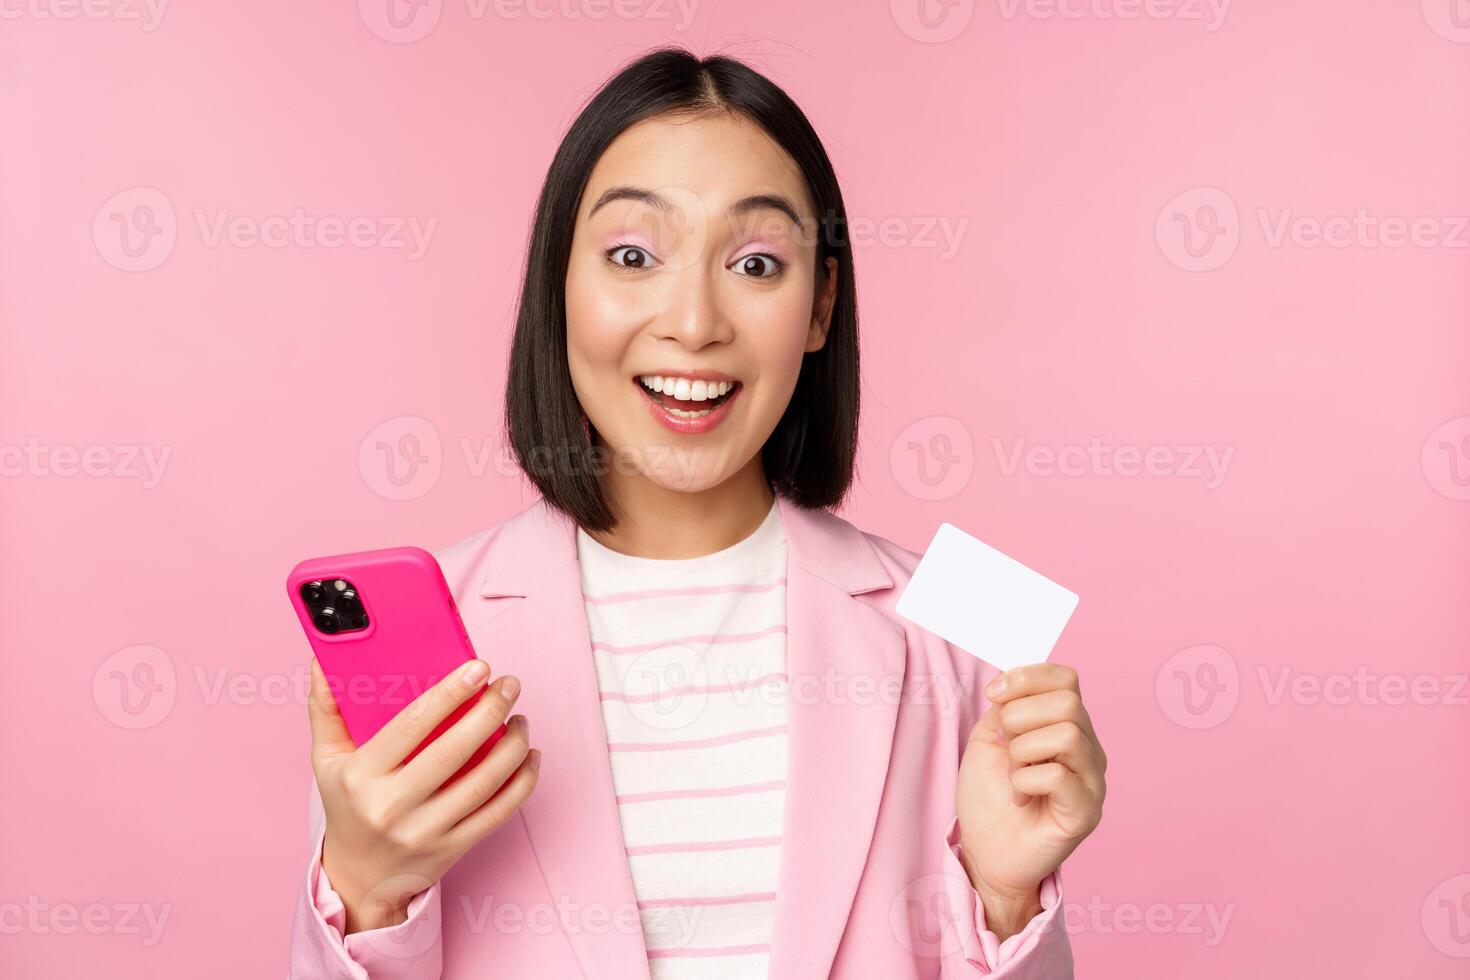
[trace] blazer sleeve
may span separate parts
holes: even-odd
[[[397,925],[344,936],[345,909],[340,897],[332,888],[320,864],[325,830],[325,818],[318,791],[313,781],[311,806],[313,851],[298,896],[293,922],[288,980],[439,980],[442,972],[441,887],[439,882],[412,898],[406,921]]]
[[[951,920],[959,930],[959,955],[946,958],[943,980],[969,980],[976,977],[1006,978],[1010,980],[1071,980],[1074,975],[1074,965],[1062,915],[1062,895],[1059,875],[1055,872],[1042,881],[1040,888],[1041,909],[1021,931],[1003,941],[987,927],[984,907],[960,861],[958,817],[952,821],[946,837],[944,888]]]
[[[1040,883],[1041,909],[1020,932],[1002,941],[987,926],[983,904],[960,860],[960,834],[957,814],[945,834],[943,887],[951,921],[959,931],[957,954],[943,958],[943,980],[971,980],[978,977],[1011,980],[1072,980],[1074,965],[1063,912],[1061,883],[1058,869]],[[947,645],[962,684],[959,739],[961,753],[971,730],[990,704],[982,690],[1001,671]]]

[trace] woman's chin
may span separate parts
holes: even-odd
[[[724,464],[725,453],[703,446],[681,446],[664,444],[634,447],[625,447],[613,455],[614,465],[622,476],[636,475],[662,489],[676,492],[697,493],[716,487],[729,477]]]

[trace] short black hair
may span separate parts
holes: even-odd
[[[837,258],[837,284],[828,337],[820,350],[806,353],[790,403],[762,450],[762,461],[773,491],[804,508],[834,508],[842,502],[852,484],[856,459],[860,389],[855,279],[845,209],[836,176],[821,141],[802,111],[780,87],[742,62],[720,55],[701,58],[678,47],[658,47],[628,64],[595,93],[567,131],[550,166],[539,197],[528,250],[508,368],[504,429],[517,464],[549,503],[589,530],[606,532],[617,524],[606,495],[592,431],[573,388],[568,365],[565,285],[577,211],[593,167],[616,137],[633,124],[664,114],[737,114],[757,124],[792,157],[802,174],[817,214],[817,283],[826,284],[826,258]]]

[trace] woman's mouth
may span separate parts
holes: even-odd
[[[634,378],[655,418],[671,430],[683,434],[698,434],[714,429],[728,414],[730,405],[743,387],[741,383],[732,379],[693,379],[681,376],[641,375]]]

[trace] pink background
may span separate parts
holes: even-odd
[[[90,17],[57,0],[7,4],[0,39],[0,463],[0,746],[0,975],[34,977],[280,976],[307,843],[306,645],[283,594],[283,575],[302,556],[408,543],[439,548],[504,517],[532,498],[504,468],[497,435],[505,353],[532,203],[560,134],[600,80],[648,46],[669,41],[745,57],[789,90],[825,138],[860,234],[857,259],[866,369],[861,478],[847,517],[916,550],[948,519],[1069,586],[1083,599],[1054,656],[1075,665],[1112,763],[1105,822],[1065,868],[1079,976],[1463,976],[1470,967],[1466,544],[1470,525],[1470,247],[1470,25],[1446,0],[1393,4],[1292,0],[1226,6],[1222,20],[1199,0],[1070,0],[1065,17],[1044,3],[695,4],[689,24],[672,3],[630,0],[624,17],[586,0],[483,8],[468,0],[430,0],[395,34],[380,2],[170,4],[150,30],[145,7],[103,0]],[[298,210],[314,218],[367,218],[375,245],[331,247],[301,236],[278,248],[211,236],[218,215],[258,222]],[[1419,222],[1421,243],[1389,247],[1365,230],[1313,245],[1310,223],[1362,213],[1364,222]],[[1079,455],[1092,442],[1153,452],[1153,472],[1129,476]],[[435,223],[423,254],[376,241],[393,217]],[[427,460],[398,487],[377,443]],[[1193,458],[1206,446],[1229,462],[1216,479]],[[1017,440],[1083,464],[1058,472]],[[148,478],[141,452],[169,453],[160,480]],[[167,917],[158,936],[135,905]]]

